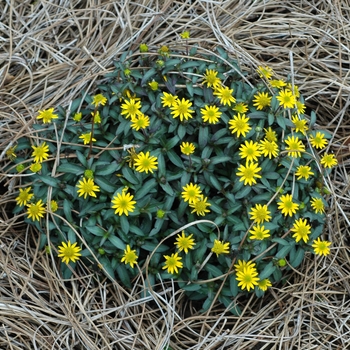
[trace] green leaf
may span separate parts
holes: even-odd
[[[168,150],[170,150],[175,147],[178,143],[180,141],[179,136],[175,135],[174,137],[169,140],[168,141],[165,145],[165,148]]]
[[[201,285],[199,284],[188,284],[182,287],[182,289],[186,291],[197,291],[201,289]]]
[[[236,199],[239,199],[247,197],[247,196],[251,191],[251,187],[249,186],[244,186],[240,191],[239,190],[235,196]]]
[[[276,269],[276,266],[274,266],[273,262],[269,262],[261,272],[259,275],[259,278],[262,280],[270,277]]]
[[[72,216],[72,208],[73,206],[71,202],[66,199],[64,199],[63,204],[63,208],[66,220],[67,219],[70,223],[74,222]]]
[[[223,275],[223,272],[217,267],[211,264],[207,263],[204,268],[207,271],[212,274],[213,277],[217,277]]]
[[[291,259],[290,263],[292,267],[296,268],[300,265],[303,260],[305,252],[303,248],[301,247],[300,246],[297,250],[296,255],[295,253],[294,259]]]
[[[97,226],[87,226],[84,228],[93,234],[100,237],[104,236],[106,233],[106,231],[101,228]]]
[[[37,174],[37,177],[43,182],[48,185],[52,187],[58,187],[59,180],[50,176],[42,175]]]
[[[64,163],[60,165],[59,165],[57,169],[57,172],[68,173],[79,175],[83,174],[85,169],[81,166],[75,164],[69,163]]]
[[[126,266],[121,263],[121,265],[120,263],[116,269],[117,273],[119,277],[122,282],[126,287],[131,288],[131,284],[129,275],[131,274],[127,271]]]
[[[221,164],[231,160],[233,158],[229,156],[215,156],[210,159],[210,164]]]
[[[181,139],[182,140],[186,134],[186,132],[187,130],[185,125],[180,124],[178,127],[177,132],[179,139]]]
[[[130,225],[130,232],[131,232],[139,236],[144,237],[145,235],[145,233],[138,227],[134,225]]]
[[[278,260],[279,259],[286,257],[286,255],[290,252],[294,245],[292,244],[288,244],[290,245],[286,245],[281,248],[275,256]]]
[[[182,169],[183,168],[183,164],[181,159],[173,150],[169,150],[167,153],[167,155],[169,158],[169,159],[173,164]]]
[[[137,185],[139,184],[139,180],[138,179],[133,172],[129,166],[124,166],[122,169],[122,173],[126,180],[132,184]]]
[[[186,85],[187,90],[190,96],[193,97],[193,86],[192,82],[187,82]]]
[[[200,126],[199,131],[199,147],[202,149],[206,146],[208,141],[209,135],[209,131],[208,127],[206,127]]]
[[[157,186],[157,183],[155,179],[153,178],[144,183],[143,185],[140,189],[135,192],[135,200],[141,199],[144,197],[153,190],[153,188]]]
[[[119,164],[118,164],[115,162],[114,162],[110,164],[105,166],[102,168],[96,170],[95,173],[96,176],[106,176],[111,174],[115,172],[119,168]]]
[[[80,151],[76,150],[77,157],[81,164],[86,168],[88,168],[87,164],[87,160],[86,158]]]
[[[78,98],[73,100],[70,108],[73,113],[75,113],[78,109],[81,103],[82,99],[83,98]]]
[[[239,292],[240,291],[238,286],[238,282],[236,278],[236,275],[230,274],[229,280],[230,284],[230,290],[233,297],[237,296],[237,295]]]
[[[105,256],[103,256],[99,258],[99,261],[105,271],[108,275],[108,277],[113,279],[115,276],[113,268],[112,268],[110,260]]]
[[[313,127],[316,122],[317,116],[316,118],[316,113],[313,111],[311,111],[310,116],[310,129]]]
[[[142,245],[142,248],[148,251],[155,251],[153,250],[157,247],[158,243],[146,242]],[[167,247],[167,246],[163,244],[159,246],[156,251],[159,253],[165,252],[169,251],[169,247]]]
[[[174,192],[172,188],[169,184],[169,183],[164,184],[160,183],[159,185],[161,186],[164,191],[165,192],[170,196],[174,196]]]
[[[157,73],[155,69],[153,68],[152,68],[146,72],[143,77],[141,83],[142,86],[145,85],[146,82]]]
[[[222,189],[222,185],[220,183],[217,179],[216,176],[212,175],[210,175],[209,178],[212,185],[219,191]]]
[[[120,222],[122,231],[126,234],[128,234],[130,225],[129,224],[128,218],[124,215],[120,216]]]
[[[107,180],[102,177],[98,177],[96,176],[94,180],[97,185],[101,187],[101,189],[102,189],[108,193],[111,194],[113,194],[116,190],[118,188]]]
[[[284,246],[286,246],[290,244],[290,242],[289,242],[284,239],[277,237],[275,237],[270,240],[273,242],[275,242],[280,244]],[[265,230],[267,227],[267,225],[266,224],[268,223],[264,223]]]
[[[113,235],[112,235],[108,237],[108,239],[110,242],[111,243],[117,248],[121,250],[125,250],[126,249],[126,245],[125,244],[120,238]]]

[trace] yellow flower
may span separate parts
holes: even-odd
[[[121,194],[117,192],[117,195],[113,197],[112,201],[111,201],[113,205],[112,208],[115,209],[115,214],[117,214],[120,216],[124,213],[127,217],[129,213],[129,212],[133,212],[135,207],[136,201],[132,200],[134,196],[129,193],[125,193],[125,191],[124,190]]]
[[[73,117],[73,120],[77,122],[81,121],[82,117],[82,113],[80,111],[79,113],[75,113]]]
[[[153,81],[148,83],[148,84],[152,91],[157,91],[158,89],[158,84],[159,86],[158,81],[157,83],[154,79]]]
[[[200,195],[197,200],[193,203],[189,204],[190,207],[194,209],[190,212],[192,213],[196,213],[198,215],[203,216],[207,215],[205,214],[210,212],[210,210],[206,208],[212,204],[206,202],[208,198],[203,196],[204,195]]]
[[[263,67],[264,66],[258,66],[257,72],[261,78],[265,77],[266,79],[270,79],[272,77],[273,73],[273,69],[267,66]]]
[[[214,106],[208,106],[208,105],[203,108],[201,108],[201,112],[203,121],[205,122],[209,122],[210,124],[214,124],[218,123],[222,113],[220,112],[218,107]]]
[[[236,99],[232,96],[233,92],[233,89],[229,89],[228,87],[224,86],[218,86],[215,90],[213,94],[219,98],[221,104],[231,106],[231,103],[235,103],[236,101]]]
[[[78,137],[83,140],[84,144],[90,144],[91,138],[91,132],[87,132],[89,133],[82,134],[81,136]],[[97,140],[94,138],[92,138],[92,141],[94,142]]]
[[[243,272],[244,270],[244,268],[248,268],[255,269],[256,264],[251,261],[238,260],[238,264],[236,264],[234,265],[236,272]]]
[[[125,115],[125,118],[134,118],[142,113],[140,110],[141,108],[141,102],[137,100],[134,98],[130,98],[129,100],[125,100],[125,103],[121,105],[121,110],[122,108],[121,115]]]
[[[296,99],[295,97],[290,90],[286,89],[285,90],[281,90],[280,92],[276,97],[276,98],[279,102],[280,105],[284,108],[294,108],[294,107],[296,103]]]
[[[169,108],[173,111],[170,113],[174,116],[172,117],[175,118],[179,117],[182,122],[184,118],[187,120],[193,117],[191,114],[195,111],[189,108],[192,106],[192,103],[184,98],[181,99],[183,100],[176,100],[174,104]]]
[[[306,181],[310,176],[315,174],[311,171],[311,167],[310,166],[306,166],[302,165],[298,167],[296,172],[297,180],[301,180],[299,179],[304,178]]]
[[[266,139],[260,141],[259,148],[262,154],[266,157],[268,156],[270,160],[273,157],[277,157],[279,152],[278,145],[273,141],[269,141]]]
[[[178,97],[169,93],[165,92],[163,92],[163,96],[161,98],[162,102],[162,106],[165,107],[171,107],[178,101]]]
[[[239,153],[241,158],[243,159],[245,158],[247,162],[258,161],[258,158],[261,154],[259,149],[259,145],[257,142],[249,141],[248,142],[246,139],[245,144],[242,144],[239,149],[241,152]]]
[[[299,89],[298,86],[294,85],[294,90],[291,83],[288,83],[287,85],[287,89],[291,90],[297,99],[298,98],[300,97]]]
[[[246,114],[242,114],[238,113],[229,121],[230,128],[229,126],[229,129],[233,129],[231,131],[232,134],[236,132],[238,137],[242,134],[243,137],[245,137],[247,132],[248,133],[251,129],[251,128],[248,123],[249,119],[249,118],[244,115]]]
[[[248,105],[242,102],[238,103],[232,108],[232,109],[237,112],[243,114],[248,111]]]
[[[131,119],[132,125],[131,123],[131,127],[137,131],[140,129],[144,129],[150,125],[150,121],[149,117],[144,115],[145,114],[140,114],[140,115],[136,117]]]
[[[262,176],[257,173],[262,170],[260,169],[262,168],[258,167],[258,163],[252,163],[254,162],[250,163],[247,163],[246,166],[242,165],[238,168],[238,172],[235,174],[240,177],[240,182],[244,181],[244,185],[248,184],[250,186],[257,183],[255,178],[262,178],[260,177]]]
[[[122,258],[121,257],[121,262],[125,262],[125,264],[130,264],[131,268],[134,268],[134,264],[137,264],[137,261],[138,257],[136,253],[136,250],[131,250],[130,246],[128,245],[127,244],[125,251],[124,249],[124,254]]]
[[[269,289],[267,288],[272,286],[271,281],[268,279],[263,279],[258,282],[258,288],[262,290],[263,291],[267,291],[265,290]]]
[[[316,214],[320,212],[320,213],[324,213],[325,209],[324,208],[324,204],[321,198],[316,198],[312,197],[311,202],[311,206],[313,210],[314,210]]]
[[[288,152],[288,156],[294,157],[296,158],[301,156],[301,152],[303,152],[305,151],[305,147],[301,140],[299,140],[299,138],[295,136],[288,136],[285,142],[287,145],[286,149]]]
[[[93,99],[92,104],[96,107],[98,107],[100,105],[104,106],[106,104],[107,100],[107,98],[102,94],[98,94],[93,97]]]
[[[228,242],[220,241],[216,239],[215,238],[213,246],[211,250],[211,251],[217,255],[217,257],[221,254],[229,254],[230,250],[229,251],[230,247],[229,248],[230,243]]]
[[[190,37],[190,32],[189,31],[185,31],[181,33],[180,36],[182,39],[189,39]]]
[[[263,225],[259,225],[259,224],[255,226],[249,231],[251,233],[250,238],[252,240],[262,240],[266,238],[270,237],[270,233],[269,235],[270,230],[266,229],[265,231],[265,227]]]
[[[42,168],[42,167],[41,163],[32,163],[29,169],[34,173],[35,173],[39,172]]]
[[[338,163],[337,159],[335,158],[334,154],[329,154],[325,153],[321,159],[321,164],[326,168],[330,168],[337,165]]]
[[[276,203],[278,204],[278,209],[280,209],[283,215],[284,214],[286,217],[287,215],[291,216],[296,213],[296,212],[299,208],[299,204],[293,202],[293,199],[291,194],[285,194],[287,195],[282,195],[280,198],[280,202]]]
[[[270,97],[268,93],[260,92],[258,92],[258,94],[253,96],[256,98],[253,101],[253,106],[254,106],[258,109],[256,110],[261,110],[265,107],[266,107],[270,106],[272,97],[271,95]]]
[[[53,200],[51,200],[50,203],[47,203],[47,210],[49,210],[49,208],[52,212],[56,212],[58,209],[58,205],[57,201]],[[50,205],[50,209],[49,207]]]
[[[97,197],[96,196],[95,192],[99,192],[100,191],[99,186],[94,183],[93,179],[87,179],[84,177],[82,181],[81,179],[77,185],[79,197],[83,195],[85,200],[88,195],[90,196],[95,197]]]
[[[206,72],[204,76],[203,77],[203,83],[207,83],[207,87],[211,87],[216,88],[220,86],[220,82],[221,82],[220,78],[217,77],[218,72],[213,70],[207,69],[206,68]]]
[[[296,242],[298,242],[302,239],[306,244],[307,242],[309,237],[307,236],[309,235],[311,230],[311,226],[307,224],[307,220],[305,219],[299,219],[294,221],[293,227],[291,230],[291,231],[296,233],[291,237],[295,238]]]
[[[315,136],[313,135],[311,135],[309,139],[312,146],[318,149],[321,149],[325,147],[328,143],[328,142],[325,138],[324,134],[320,132],[317,132]]]
[[[330,254],[330,250],[329,247],[331,244],[331,242],[327,241],[321,241],[319,237],[318,238],[318,239],[313,241],[312,248],[313,246],[315,254],[322,256],[322,255],[326,256]]]
[[[175,244],[179,250],[179,251],[183,251],[187,254],[188,253],[188,249],[194,249],[195,243],[194,239],[192,238],[193,234],[186,236],[184,231],[182,231],[182,235],[178,234],[176,240]]]
[[[15,152],[17,145],[16,145],[12,147],[11,146],[8,150],[7,148],[6,155],[11,161],[14,161],[17,156]]]
[[[277,135],[275,131],[270,127],[268,129],[264,129],[265,133],[265,137],[268,141],[272,142],[276,142],[277,140]]]
[[[267,205],[256,204],[254,208],[251,208],[251,210],[249,214],[251,215],[251,219],[259,224],[263,223],[265,221],[269,222],[271,218],[270,214],[272,213],[268,210],[268,209]]]
[[[242,290],[246,289],[249,293],[250,289],[254,289],[254,286],[258,285],[259,280],[257,271],[254,269],[248,267],[244,267],[243,271],[238,271],[236,275],[236,280],[239,282],[238,285]]]
[[[38,202],[29,204],[27,206],[27,213],[28,219],[32,219],[32,221],[39,221],[44,215],[46,211],[43,203],[41,199]]]
[[[67,264],[71,261],[74,263],[78,260],[80,259],[81,253],[80,254],[81,248],[77,246],[76,247],[77,243],[76,241],[73,245],[68,239],[68,243],[62,242],[61,244],[63,245],[58,247],[58,253],[59,251],[58,257],[62,258],[62,262]]]
[[[304,114],[306,108],[305,104],[299,101],[296,101],[297,111],[300,114]]]
[[[54,108],[52,108],[45,110],[37,112],[40,114],[37,117],[37,119],[42,119],[44,124],[46,123],[50,123],[52,120],[53,119],[57,119],[58,117],[58,115],[54,114]]]
[[[144,43],[140,44],[139,48],[140,52],[144,53],[149,51],[148,45]]]
[[[283,80],[270,80],[269,82],[272,87],[277,88],[281,88],[287,85]]]
[[[165,260],[166,258],[165,265],[162,269],[167,269],[170,274],[178,273],[178,268],[182,268],[183,267],[183,263],[181,262],[182,258],[178,256],[178,253],[174,253],[170,256],[164,255]]]
[[[182,142],[182,144],[180,146],[181,153],[186,154],[184,155],[189,155],[193,153],[194,153],[195,149],[195,145],[192,143],[186,142]]]
[[[46,146],[46,142],[43,142],[42,144],[36,147],[37,146],[31,146],[33,149],[32,157],[34,157],[34,162],[39,163],[44,162],[42,161],[48,159],[48,154],[49,148],[47,144]]]
[[[31,189],[31,187],[28,187],[24,189],[20,188],[19,190],[19,194],[17,198],[16,199],[17,205],[21,206],[25,206],[30,201],[33,196],[33,194],[31,193],[29,193]]]
[[[199,200],[200,197],[202,192],[201,191],[200,187],[198,185],[191,183],[190,183],[183,187],[182,197],[185,202],[189,201],[189,204],[192,204]]]
[[[159,49],[159,53],[164,56],[169,57],[170,51],[169,47],[165,45],[164,45]]]
[[[91,114],[93,117],[94,124],[100,124],[101,122],[101,117],[99,111],[95,111],[97,112],[91,112]]]
[[[140,152],[135,159],[135,163],[136,171],[140,172],[144,172],[148,173],[149,172],[153,173],[153,170],[156,170],[158,162],[157,163],[157,158],[153,156],[150,156],[150,152],[146,152],[146,155],[142,152]]]
[[[292,129],[296,131],[296,132],[300,132],[304,134],[305,136],[307,129],[308,131],[307,120],[303,119],[299,119],[298,115],[294,115],[293,117],[292,115],[292,122],[293,122],[295,126],[296,127]]]

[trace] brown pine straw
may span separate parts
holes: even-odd
[[[2,0],[0,4],[0,211],[0,349],[168,349],[260,349],[345,349],[350,340],[349,228],[350,224],[349,159],[349,91],[350,9],[348,1],[306,0],[285,1],[142,0],[138,1],[82,0]],[[326,259],[308,254],[302,266],[289,272],[287,281],[273,286],[263,298],[237,296],[233,301],[244,311],[240,317],[234,316],[217,303],[208,313],[201,313],[199,303],[189,302],[182,291],[169,282],[159,285],[146,295],[142,293],[147,283],[140,277],[135,281],[133,290],[128,290],[79,264],[71,281],[62,281],[59,270],[59,262],[38,248],[38,232],[23,223],[23,215],[13,215],[12,210],[21,182],[20,176],[11,177],[2,170],[10,163],[4,151],[24,135],[35,135],[31,127],[39,110],[61,105],[65,107],[84,90],[94,95],[98,84],[104,81],[104,74],[113,70],[113,62],[123,52],[131,48],[135,51],[140,43],[147,43],[153,50],[162,45],[180,45],[179,34],[184,30],[190,30],[189,46],[198,43],[207,51],[221,45],[249,71],[254,72],[258,64],[269,65],[280,78],[291,76],[306,99],[306,105],[317,112],[317,128],[330,131],[334,135],[327,149],[336,153],[340,165],[324,180],[331,193],[328,197],[327,223],[322,237],[333,242],[331,253]]]

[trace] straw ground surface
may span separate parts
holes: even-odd
[[[347,0],[299,0],[292,1],[264,0],[258,1],[142,0],[138,1],[82,0],[2,0],[0,4],[0,293],[0,349],[7,349],[223,349],[344,349],[350,340],[349,221],[350,196],[348,171],[350,150],[348,133],[350,128],[349,103],[350,78],[349,74],[350,8]],[[196,304],[189,303],[181,292],[175,290],[171,284],[162,285],[148,297],[141,297],[142,277],[135,281],[133,290],[126,290],[80,265],[71,281],[64,281],[60,278],[57,261],[38,249],[38,234],[23,223],[23,217],[11,214],[21,181],[19,177],[11,177],[1,170],[9,163],[5,151],[24,135],[32,135],[31,126],[39,110],[62,105],[66,107],[84,88],[93,94],[98,83],[102,82],[105,74],[113,69],[113,61],[119,54],[144,42],[153,47],[176,44],[182,30],[191,30],[190,46],[197,43],[209,50],[221,45],[253,72],[259,64],[269,64],[282,79],[290,74],[306,99],[307,108],[316,110],[318,116],[317,127],[334,133],[328,149],[336,153],[339,165],[325,181],[331,192],[324,237],[332,242],[331,254],[324,259],[309,255],[298,271],[293,271],[287,284],[273,286],[262,299],[237,297],[236,301],[244,311],[240,317],[233,316],[217,305],[204,315]]]

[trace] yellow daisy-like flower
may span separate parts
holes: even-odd
[[[211,250],[211,251],[217,255],[217,257],[221,254],[229,254],[230,250],[230,243],[228,242],[220,241],[216,239],[215,238],[213,246]]]
[[[181,33],[180,36],[182,39],[189,39],[190,37],[190,32],[189,31],[185,31]]]
[[[264,66],[258,66],[257,72],[260,77],[261,78],[265,77],[263,78],[270,79],[272,77],[273,73],[273,69],[267,66],[263,67]]]
[[[283,87],[287,85],[283,80],[270,80],[269,82],[272,87],[277,88],[278,88],[278,89]]]
[[[157,164],[158,166],[157,158],[154,156],[150,156],[150,152],[146,152],[146,155],[144,152],[140,152],[134,162],[135,168],[136,166],[136,171],[140,172],[144,172],[148,173],[149,172],[153,173],[153,170],[157,170]]]
[[[262,290],[263,291],[267,291],[265,290],[269,289],[267,288],[272,286],[271,281],[268,279],[263,279],[258,282],[258,288]]]
[[[299,89],[297,85],[294,85],[294,90],[291,83],[288,83],[287,85],[287,89],[290,89],[288,90],[293,91],[293,93],[297,99],[298,98],[300,97]]]
[[[286,217],[287,215],[291,216],[296,213],[296,212],[299,208],[299,204],[293,202],[293,199],[291,194],[285,194],[287,195],[283,195],[280,197],[280,201],[276,204],[278,204],[278,209],[280,209],[283,215],[284,214]]]
[[[207,83],[207,87],[218,88],[220,85],[221,80],[217,76],[218,72],[213,70],[206,69],[206,72],[204,76],[203,77],[203,83]]]
[[[296,127],[292,129],[296,131],[296,132],[300,132],[304,134],[305,136],[307,129],[308,131],[307,120],[298,118],[298,115],[294,115],[293,117],[292,115],[292,122],[293,122],[295,126]]]
[[[178,273],[178,268],[182,268],[183,267],[183,263],[181,261],[182,259],[179,255],[178,257],[178,253],[174,253],[170,256],[164,255],[165,260],[166,258],[165,265],[161,268],[163,269],[167,269],[170,274]]]
[[[107,100],[107,98],[102,94],[98,94],[94,96],[93,97],[92,105],[95,105],[93,106],[98,107],[100,105],[104,106],[106,104]]]
[[[236,280],[239,282],[238,285],[242,290],[246,289],[249,293],[250,289],[254,289],[255,286],[258,285],[259,280],[257,271],[254,269],[247,267],[246,267],[241,271],[237,272],[236,276]]]
[[[243,272],[244,270],[244,268],[248,268],[255,269],[256,265],[257,264],[251,261],[238,260],[238,263],[234,265],[236,272]]]
[[[312,146],[318,149],[321,149],[325,147],[328,143],[327,139],[325,139],[325,137],[323,133],[319,132],[317,132],[315,136],[313,135],[312,135],[309,137],[310,143]]]
[[[140,112],[141,106],[141,102],[137,100],[134,98],[130,98],[129,100],[125,100],[125,103],[121,105],[121,110],[122,108],[121,115],[125,115],[125,118],[134,118],[138,115],[142,114],[141,110]]]
[[[47,210],[51,210],[52,212],[56,212],[58,209],[58,204],[56,200],[51,200],[50,203],[47,203]]]
[[[239,153],[241,158],[243,159],[245,158],[247,162],[258,161],[258,158],[261,154],[259,149],[259,145],[257,142],[249,141],[248,142],[246,139],[245,144],[242,144],[239,149],[241,152]]]
[[[251,128],[248,123],[249,119],[249,118],[244,115],[246,114],[242,114],[238,113],[229,122],[230,127],[228,128],[231,129],[231,134],[237,133],[237,137],[238,137],[242,134],[243,137],[245,137],[247,133],[251,130]]]
[[[194,117],[190,114],[195,112],[191,109],[192,103],[184,98],[181,99],[183,100],[176,100],[175,103],[169,108],[173,111],[170,113],[174,116],[172,117],[175,118],[179,117],[182,122],[184,118],[185,119],[188,120],[188,119]]]
[[[35,203],[31,203],[27,205],[27,215],[28,219],[32,219],[32,221],[39,221],[44,215],[46,211],[43,201],[40,199],[39,201]]]
[[[326,256],[330,254],[330,250],[329,247],[331,244],[331,242],[327,241],[321,241],[319,237],[318,238],[318,239],[313,241],[312,248],[313,246],[315,254],[322,256],[322,255]]]
[[[258,109],[256,110],[261,110],[266,107],[270,106],[272,97],[267,93],[262,92],[258,92],[258,94],[253,96],[256,98],[253,101],[253,106],[254,106]]]
[[[300,114],[304,114],[305,112],[306,107],[305,104],[299,101],[296,101],[297,111]]]
[[[269,157],[270,160],[273,157],[277,157],[279,152],[278,145],[273,141],[269,141],[266,139],[260,141],[259,148],[264,157]]]
[[[148,45],[144,43],[140,44],[139,48],[140,52],[144,53],[149,51]]]
[[[295,233],[292,237],[295,238],[296,242],[298,242],[301,240],[302,240],[306,243],[307,243],[311,230],[311,226],[307,224],[307,220],[305,219],[298,219],[297,221],[296,219],[291,230],[292,232],[296,232]]]
[[[188,236],[185,235],[185,231],[182,231],[182,235],[178,234],[176,240],[175,244],[179,250],[179,251],[183,251],[187,254],[189,249],[194,249],[195,244],[195,240],[192,238],[193,234],[191,234]]]
[[[189,183],[183,187],[183,192],[181,193],[182,197],[185,202],[189,201],[189,204],[192,204],[199,200],[202,193],[200,188],[197,184]]]
[[[322,157],[321,160],[321,164],[326,168],[330,168],[337,165],[338,163],[337,159],[335,158],[334,154],[329,154],[325,153]]]
[[[128,217],[129,212],[133,212],[136,203],[133,199],[134,196],[129,193],[125,193],[125,191],[124,190],[121,194],[119,193],[113,197],[111,203],[113,204],[112,208],[115,209],[115,214],[117,214],[120,216],[124,214]]]
[[[315,175],[314,174],[311,170],[311,168],[310,166],[306,166],[302,165],[298,167],[296,172],[297,180],[301,180],[299,179],[304,178],[306,181],[311,175]]]
[[[296,103],[296,99],[295,97],[290,90],[286,89],[282,90],[281,90],[279,94],[276,97],[276,98],[279,102],[280,105],[284,108],[294,108],[294,107]]]
[[[266,128],[268,129],[264,129],[265,133],[265,137],[268,141],[273,142],[277,142],[277,134],[274,130],[273,131],[271,127]]]
[[[134,264],[137,264],[137,261],[138,257],[136,253],[136,250],[131,250],[130,246],[128,245],[127,244],[125,251],[124,249],[124,254],[122,258],[121,257],[121,262],[123,262],[126,264],[130,264],[131,268],[134,268]]]
[[[165,107],[171,107],[178,101],[178,97],[169,93],[165,92],[163,92],[163,96],[161,98],[162,102],[162,106]]]
[[[144,115],[145,114],[140,114],[140,115],[136,117],[131,119],[131,123],[132,121],[131,127],[137,131],[141,129],[144,129],[150,125],[150,121],[149,117]]]
[[[58,257],[62,258],[62,262],[67,264],[71,261],[74,263],[78,260],[80,259],[81,253],[80,254],[81,248],[77,246],[77,242],[76,241],[73,245],[69,240],[67,243],[63,242],[61,244],[63,245],[58,247],[58,253],[59,251]]]
[[[94,124],[101,124],[101,117],[99,111],[95,111],[97,112],[91,112],[91,114],[93,117]]]
[[[181,153],[185,154],[186,155],[190,155],[194,153],[195,149],[195,145],[192,143],[186,142],[182,142],[182,144],[180,146]]]
[[[213,94],[219,98],[221,104],[231,106],[231,103],[235,103],[236,101],[232,94],[233,94],[233,89],[229,89],[228,87],[224,86],[220,86],[216,88]]]
[[[316,198],[312,197],[311,202],[310,201],[312,209],[314,210],[316,214],[319,213],[323,213],[325,212],[323,200],[320,198]]]
[[[154,79],[153,81],[148,83],[148,84],[152,91],[157,91],[158,89],[159,84]]]
[[[221,116],[222,113],[220,111],[218,107],[214,106],[208,106],[208,105],[203,108],[201,108],[201,110],[202,118],[204,122],[208,122],[211,124],[216,124],[219,120]]]
[[[49,123],[53,120],[51,119],[57,119],[58,117],[58,115],[53,113],[54,112],[54,108],[49,108],[51,109],[47,109],[42,111],[37,112],[40,114],[37,117],[37,119],[42,119],[43,123]]]
[[[270,230],[266,229],[265,228],[263,225],[258,225],[260,224],[253,226],[252,228],[249,232],[251,233],[250,238],[252,240],[263,240],[266,238],[270,237],[270,233],[269,235]]]
[[[29,193],[31,189],[31,187],[28,187],[23,189],[21,188],[19,189],[19,193],[18,197],[15,198],[17,205],[21,206],[25,206],[30,201],[34,194],[33,193]]]
[[[235,111],[242,114],[246,113],[248,110],[248,105],[242,102],[238,102],[240,103],[235,104],[235,106],[231,108]]]
[[[252,220],[257,223],[260,224],[266,221],[269,222],[271,218],[271,213],[268,209],[267,205],[256,204],[255,207],[251,208],[250,215]]]
[[[80,111],[79,113],[75,113],[73,117],[73,120],[77,122],[81,121],[82,117],[82,113]]]
[[[99,186],[94,183],[93,179],[87,179],[84,177],[77,185],[79,197],[84,195],[84,199],[86,199],[88,195],[93,197],[97,197],[96,196],[95,192],[99,192],[100,191]]]
[[[255,178],[262,178],[260,177],[262,176],[257,173],[262,170],[260,169],[262,168],[258,167],[258,163],[252,163],[247,163],[246,166],[242,165],[238,168],[238,172],[235,174],[240,177],[240,182],[244,181],[244,185],[248,184],[250,186],[257,183]]]
[[[6,156],[12,161],[14,161],[17,156],[15,152],[15,151],[17,147],[17,145],[14,146],[9,148],[6,152]]]
[[[84,144],[90,144],[91,138],[91,132],[87,132],[89,133],[82,134],[81,136],[78,137],[83,140]],[[97,140],[94,138],[92,138],[92,142],[94,142]]]
[[[42,168],[42,167],[41,163],[32,163],[29,169],[34,173],[35,173],[39,172]]]
[[[210,212],[210,210],[206,208],[212,204],[206,202],[208,198],[203,196],[204,195],[200,195],[197,200],[193,203],[190,203],[189,206],[194,209],[190,212],[192,213],[196,213],[198,215],[203,216],[207,215],[205,214]]]
[[[48,159],[49,155],[47,152],[49,151],[49,146],[45,144],[47,143],[45,142],[42,143],[42,144],[36,147],[37,146],[31,146],[33,149],[32,157],[34,157],[34,162],[37,163],[42,163],[44,159],[45,160]]]
[[[286,149],[288,152],[288,156],[294,157],[296,158],[301,156],[301,152],[305,152],[305,146],[299,138],[295,136],[288,136],[285,142],[287,145]]]

